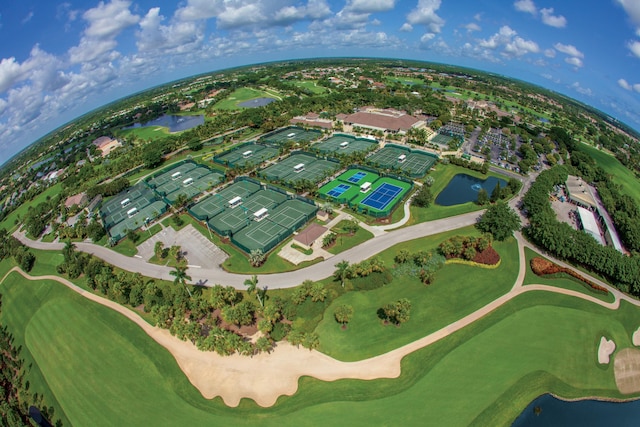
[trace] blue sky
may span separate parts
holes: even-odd
[[[178,2],[151,0],[20,0],[0,3],[0,164],[47,132],[87,111],[111,101],[158,84],[202,72],[273,60],[328,56],[362,56],[416,59],[467,66],[525,80],[561,92],[602,110],[640,130],[640,0],[584,0],[580,1],[520,0],[185,0]]]

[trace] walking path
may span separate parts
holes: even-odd
[[[484,211],[478,211],[414,225],[390,232],[382,232],[378,230],[374,238],[329,259],[303,269],[284,273],[264,274],[258,276],[260,283],[268,285],[270,289],[287,288],[298,286],[305,280],[321,280],[331,275],[335,269],[335,264],[343,260],[353,263],[357,263],[371,257],[396,244],[475,224]],[[174,268],[149,263],[140,258],[125,256],[105,247],[86,242],[75,242],[77,250],[92,254],[115,266],[131,272],[139,272],[143,275],[148,277],[172,281],[174,277],[169,274]],[[244,281],[249,278],[250,274],[236,274],[225,271],[218,264],[195,269],[191,268],[188,272],[192,279],[192,283],[204,286],[212,286],[216,284],[230,285],[238,289],[245,289]],[[16,231],[13,235],[25,245],[36,249],[51,250],[60,250],[64,248],[64,243],[49,243],[28,239],[24,232]]]
[[[606,302],[587,294],[546,285],[532,285],[522,286],[526,271],[525,246],[538,250],[526,242],[520,233],[516,233],[519,257],[519,271],[513,287],[509,292],[474,312],[418,340],[379,356],[354,362],[341,362],[320,352],[296,348],[286,342],[279,342],[271,353],[262,353],[252,357],[235,355],[223,357],[215,353],[199,351],[192,343],[180,341],[166,330],[151,326],[133,311],[111,301],[86,291],[63,278],[56,276],[32,277],[15,266],[2,280],[15,271],[29,280],[56,280],[85,297],[121,313],[141,327],[149,336],[169,351],[192,384],[208,399],[220,396],[228,406],[237,406],[242,398],[250,398],[263,407],[272,406],[280,395],[292,395],[297,391],[299,378],[304,375],[327,381],[350,378],[357,379],[395,378],[401,374],[401,360],[407,355],[446,337],[485,316],[525,292],[545,291],[567,295],[583,299],[613,310],[619,308],[620,300],[624,299],[639,307],[640,301],[635,300],[614,288],[588,275],[581,273],[600,285],[605,286],[614,296],[614,302]],[[367,257],[372,254],[365,251]]]

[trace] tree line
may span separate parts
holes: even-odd
[[[523,206],[531,224],[524,228],[523,232],[531,241],[548,251],[558,258],[574,262],[608,278],[622,291],[640,295],[640,259],[637,255],[627,256],[619,252],[611,246],[602,246],[589,235],[566,224],[558,221],[549,201],[549,196],[555,186],[565,183],[569,172],[565,166],[559,165],[541,173],[523,198]]]

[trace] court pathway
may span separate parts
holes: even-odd
[[[484,211],[477,211],[465,214],[419,224],[378,235],[358,246],[341,253],[330,259],[296,271],[258,276],[261,286],[267,286],[271,289],[295,287],[307,279],[316,281],[331,276],[335,270],[335,264],[343,260],[353,263],[357,263],[377,254],[390,247],[399,243],[475,224]],[[128,271],[139,272],[144,276],[172,281],[174,277],[169,274],[172,268],[149,263],[140,258],[124,256],[106,247],[101,246],[86,242],[75,242],[77,250],[91,254],[113,265]],[[230,285],[238,289],[245,289],[244,281],[252,274],[235,274],[224,271],[219,265],[197,268],[190,268],[188,272],[194,284],[209,286],[220,284],[226,286]],[[23,232],[15,231],[14,236],[24,244],[35,249],[52,250],[60,250],[64,247],[64,243],[49,243],[30,240]]]

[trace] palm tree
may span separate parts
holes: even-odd
[[[343,260],[338,263],[334,265],[337,269],[335,273],[334,272],[334,277],[335,277],[341,281],[341,285],[343,288],[345,284],[345,280],[348,278],[349,270],[350,265],[348,261],[344,260]]]
[[[177,265],[174,270],[168,273],[175,277],[174,281],[174,285],[182,284],[187,291],[191,298],[192,295],[188,287],[186,282],[191,280],[191,277],[186,273],[187,267],[183,265]]]
[[[250,294],[255,292],[258,300],[262,308],[263,306],[264,308],[264,303],[263,299],[261,295],[260,289],[257,288],[258,280],[258,279],[257,275],[253,275],[250,279],[246,279],[243,284],[248,287],[246,291]],[[266,286],[265,288],[265,294],[266,292]]]

